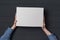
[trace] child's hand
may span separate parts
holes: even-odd
[[[13,24],[11,28],[11,29],[15,29],[16,28],[16,24],[17,20],[16,21],[16,17],[15,15],[15,19]]]
[[[46,29],[45,23],[45,19],[44,17],[43,25],[42,29]]]
[[[46,28],[45,23],[45,18],[44,20],[42,30],[44,31],[47,36],[53,34]]]

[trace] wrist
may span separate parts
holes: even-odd
[[[16,27],[17,26],[13,26],[10,28],[14,30]]]
[[[47,36],[53,34],[46,28],[41,29],[46,33]]]

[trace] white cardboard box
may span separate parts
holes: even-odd
[[[44,13],[44,8],[40,7],[42,8],[38,7],[16,7],[16,18],[17,22],[16,26],[29,27],[43,27],[43,23]]]

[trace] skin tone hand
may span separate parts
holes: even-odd
[[[14,30],[16,28],[16,24],[17,20],[16,22],[16,17],[15,15],[15,19],[13,24],[11,28],[12,29]]]
[[[42,29],[47,36],[52,34],[50,31],[49,32],[45,25],[45,20],[44,18],[44,23]],[[14,22],[14,23],[11,28],[12,29],[14,30],[16,27],[16,21],[17,23],[16,18],[16,16]]]
[[[47,36],[52,34],[50,31],[49,32],[45,25],[45,19],[44,22],[42,29]]]

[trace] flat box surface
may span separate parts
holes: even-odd
[[[36,7],[16,7],[16,18],[17,22],[16,26],[29,27],[43,27],[43,23],[44,13],[44,8]]]

